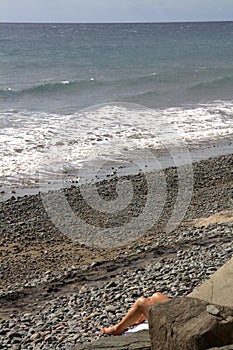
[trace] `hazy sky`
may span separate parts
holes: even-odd
[[[226,20],[233,20],[233,0],[0,0],[0,22],[135,22],[148,21],[152,22],[169,21],[181,21]]]

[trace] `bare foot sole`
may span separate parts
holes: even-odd
[[[105,334],[112,335],[116,336],[121,334],[121,332],[117,331],[115,326],[113,326],[106,328],[102,328],[101,331],[101,333]]]

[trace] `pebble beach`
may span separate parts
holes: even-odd
[[[149,297],[156,291],[160,291],[171,297],[187,295],[233,256],[233,155],[230,154],[193,163],[194,180],[192,198],[183,220],[173,232],[166,233],[163,226],[170,214],[173,198],[176,194],[176,169],[172,168],[165,169],[168,188],[168,199],[158,223],[142,236],[124,245],[111,248],[100,248],[72,240],[60,232],[50,220],[41,200],[40,193],[17,198],[13,197],[1,203],[1,253],[0,328],[0,349],[68,349],[76,344],[92,341],[103,336],[100,332],[100,328],[118,322],[135,300],[142,295]],[[82,204],[77,194],[77,187],[73,186],[63,190],[76,211]],[[99,185],[102,191],[113,184],[114,179]],[[135,201],[135,212],[139,209]]]

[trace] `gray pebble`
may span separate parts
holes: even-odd
[[[213,315],[216,316],[221,312],[213,305],[208,305],[207,304],[206,309],[208,313]]]

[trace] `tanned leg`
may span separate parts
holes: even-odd
[[[161,293],[156,293],[149,299],[148,299],[144,297],[139,298],[134,304],[130,310],[128,311],[126,315],[117,325],[106,328],[102,328],[100,332],[111,335],[119,335],[123,333],[125,329],[134,324],[140,322],[141,324],[142,320],[148,319],[148,315],[149,309],[151,305],[169,300],[170,299]]]
[[[154,304],[169,300],[169,298],[163,294],[159,292],[158,292],[154,294],[153,294],[151,298],[149,299],[150,303],[149,307]],[[148,320],[148,314],[147,312],[147,316],[146,318],[144,314],[141,314],[141,315],[137,321],[136,324],[138,325],[145,321],[147,318]]]

